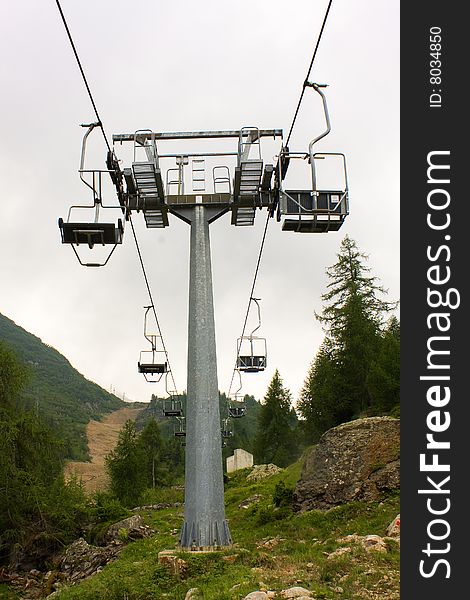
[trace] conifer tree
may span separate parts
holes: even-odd
[[[257,430],[254,442],[254,451],[256,463],[273,463],[283,468],[296,459],[297,449],[296,435],[292,425],[291,393],[283,385],[279,372],[276,370],[268,388],[259,413],[257,425]]]
[[[321,314],[316,314],[317,319],[324,325],[326,335],[325,340],[309,370],[300,398],[299,409],[305,420],[305,427],[309,441],[315,441],[322,432],[333,426],[346,421],[360,414],[368,414],[378,410],[379,398],[383,408],[390,404],[395,389],[393,381],[386,383],[387,357],[390,353],[386,348],[390,340],[383,333],[384,316],[396,307],[396,303],[386,301],[381,298],[386,292],[377,282],[377,278],[370,276],[370,269],[365,263],[368,257],[359,251],[355,241],[346,236],[342,242],[337,262],[326,271],[329,278],[328,291],[321,297],[325,304]],[[389,387],[388,400],[383,399],[384,385]],[[397,376],[395,371],[390,377],[395,381]],[[392,352],[399,349],[396,343]],[[379,358],[383,351],[383,361]]]
[[[129,506],[135,505],[146,486],[145,468],[146,458],[146,454],[139,442],[134,420],[128,420],[121,429],[116,447],[106,456],[106,467],[111,479],[111,490],[124,505]]]
[[[163,483],[166,477],[168,470],[163,465],[162,457],[163,451],[163,442],[158,424],[155,418],[151,418],[141,433],[139,437],[138,443],[145,454],[146,458],[145,462],[141,467],[145,469],[146,483],[147,487],[151,487],[155,489],[157,483]]]
[[[321,434],[341,421],[339,400],[334,393],[335,388],[336,366],[330,341],[326,338],[311,365],[302,389],[297,407],[304,420],[303,426],[306,442],[317,441]]]
[[[400,323],[396,317],[392,316],[381,336],[378,354],[371,364],[367,380],[367,387],[372,400],[372,404],[376,412],[380,413],[393,411],[395,414],[399,411],[400,391]]]

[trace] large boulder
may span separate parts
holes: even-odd
[[[294,506],[295,510],[326,509],[348,502],[356,500],[370,501],[379,499],[383,492],[399,488],[400,484],[400,435],[400,420],[389,417],[370,417],[349,422],[331,429],[324,433],[319,442],[307,455],[301,476],[294,493]]]

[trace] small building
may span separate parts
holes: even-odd
[[[226,461],[227,469],[227,474],[241,469],[253,467],[253,455],[250,453],[242,449],[234,449],[234,455],[227,457]]]

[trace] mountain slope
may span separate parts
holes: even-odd
[[[84,378],[69,362],[66,358],[53,348],[45,344],[37,337],[31,334],[0,313],[0,340],[12,348],[20,359],[28,366],[29,376],[21,396],[27,407],[38,411],[42,416],[57,432],[64,441],[67,457],[77,460],[86,460],[88,456],[85,427],[90,420],[98,420],[105,414],[123,407],[125,403],[96,384]]]
[[[87,493],[106,490],[109,483],[109,478],[105,466],[105,458],[115,447],[117,443],[120,430],[128,419],[135,420],[138,415],[143,409],[134,407],[134,405],[130,405],[113,412],[107,415],[100,421],[91,420],[86,427],[89,451],[92,462],[73,461],[66,464],[65,471],[66,478],[74,475],[82,482],[84,489]]]

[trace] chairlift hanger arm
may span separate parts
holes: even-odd
[[[251,333],[249,337],[251,339],[253,338],[254,334],[261,326],[261,314],[259,302],[261,300],[258,298],[251,297],[251,301],[252,301],[256,304],[257,308],[258,318],[258,324],[255,328]]]
[[[84,168],[86,153],[86,146],[88,137],[95,127],[101,126],[101,123],[98,121],[93,123],[87,124],[82,124],[79,126],[88,128],[84,135],[82,142],[81,156],[80,163],[79,175],[84,184],[88,186],[95,193],[94,187],[87,182],[83,176],[83,172],[88,172]]]
[[[313,152],[313,146],[320,140],[330,133],[331,127],[328,110],[326,98],[320,88],[328,87],[324,84],[311,83],[307,81],[305,84],[307,87],[311,87],[320,95],[322,99],[327,128],[324,132],[312,140],[309,145],[309,154],[311,159]]]

